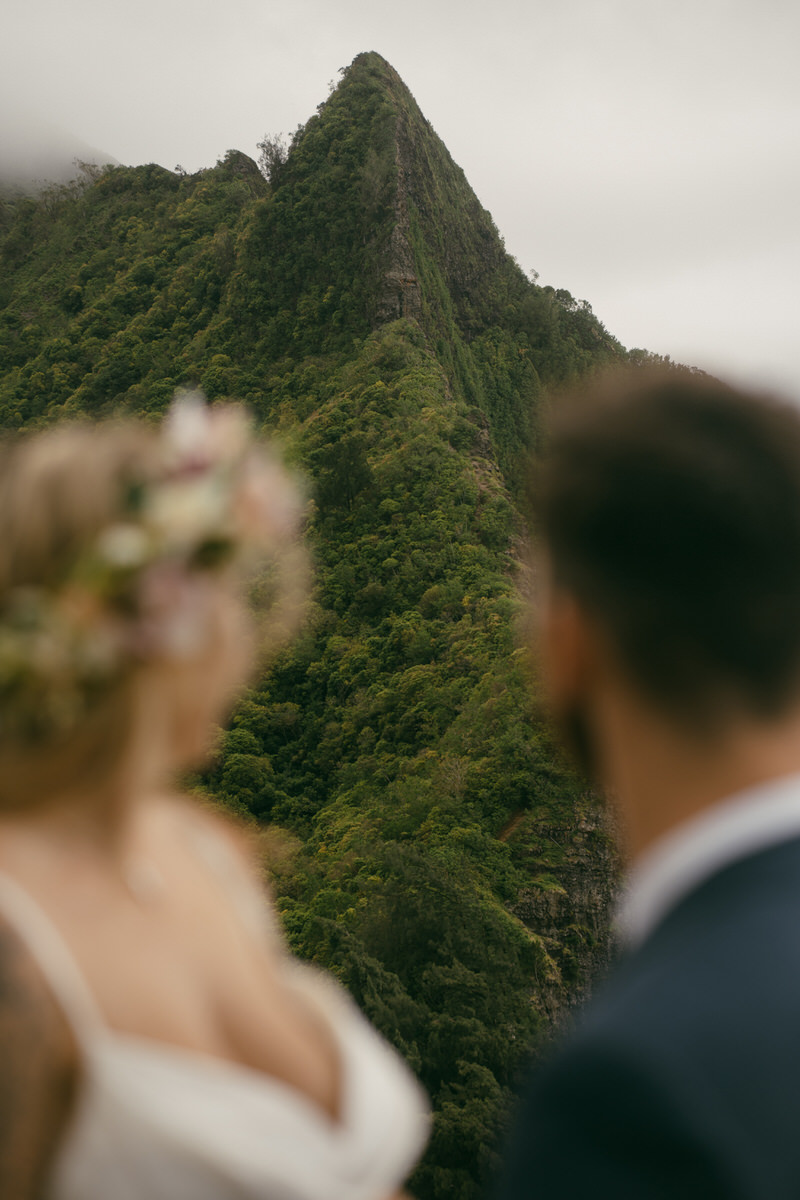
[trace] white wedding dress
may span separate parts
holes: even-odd
[[[77,1105],[56,1160],[45,1200],[385,1200],[401,1186],[423,1148],[430,1127],[427,1100],[402,1060],[375,1032],[343,990],[325,974],[286,959],[288,984],[313,1002],[335,1036],[342,1073],[342,1100],[339,1120],[333,1120],[295,1089],[254,1069],[152,1039],[116,1032],[106,1025],[64,939],[30,895],[9,876],[0,871],[0,913],[21,936],[46,977],[73,1030],[81,1053],[83,1069]]]

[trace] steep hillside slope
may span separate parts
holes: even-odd
[[[583,303],[530,282],[506,253],[492,222],[394,70],[376,54],[357,57],[338,87],[302,129],[268,183],[249,159],[233,151],[213,169],[183,178],[156,167],[122,168],[2,209],[0,252],[0,419],[10,429],[86,412],[161,412],[177,384],[200,382],[209,396],[243,398],[312,478],[315,504],[309,533],[317,579],[309,621],[300,639],[245,696],[223,736],[219,758],[197,786],[276,831],[280,852],[272,868],[278,906],[297,952],[333,969],[419,1072],[437,1107],[433,1142],[413,1184],[420,1200],[474,1198],[493,1155],[498,1124],[520,1061],[605,959],[614,858],[593,801],[566,769],[532,710],[526,655],[515,634],[522,531],[516,499],[545,388],[626,354]]]

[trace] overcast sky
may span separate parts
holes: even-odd
[[[541,280],[587,300],[610,331],[629,347],[641,346],[731,378],[789,390],[800,400],[800,3],[792,0],[402,0],[93,0],[3,0],[0,52],[0,130],[11,125],[31,140],[46,138],[38,121],[49,121],[128,165],[154,161],[191,170],[210,166],[231,147],[253,154],[264,132],[291,131],[313,112],[341,68],[362,50],[378,50],[397,69],[497,223],[509,251]]]

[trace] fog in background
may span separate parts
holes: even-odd
[[[596,314],[627,347],[641,346],[733,379],[789,390],[800,400],[800,221],[800,5],[794,0],[463,0],[407,0],[401,4],[369,0],[135,0],[4,0],[0,46],[0,164],[59,138],[66,158],[95,156],[132,165],[152,161],[193,171],[213,164],[231,147],[255,156],[263,133],[291,132],[311,115],[345,66],[362,50],[377,50],[395,66],[490,213],[522,267],[590,302]]]

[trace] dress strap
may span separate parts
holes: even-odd
[[[50,918],[27,890],[5,871],[0,870],[0,914],[17,934],[39,967],[79,1042],[83,1042],[88,1034],[104,1024],[101,1012],[65,940]]]

